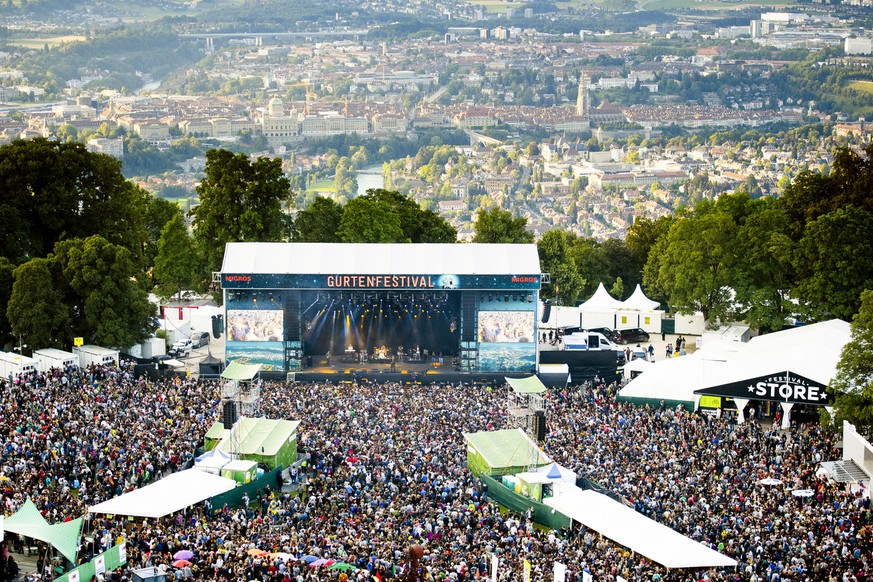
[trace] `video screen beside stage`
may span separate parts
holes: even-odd
[[[279,341],[262,342],[246,341],[228,342],[226,349],[226,357],[228,361],[237,361],[241,363],[252,364],[261,364],[264,371],[279,371],[284,370],[284,350],[283,343]]]
[[[535,339],[535,315],[533,311],[481,311],[478,315],[478,334],[480,343],[502,343],[506,342],[519,343],[533,343]]]
[[[284,319],[284,312],[280,310],[227,310],[227,318],[228,342],[279,342],[283,341]]]

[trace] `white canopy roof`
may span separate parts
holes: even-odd
[[[165,516],[235,488],[237,483],[233,480],[210,474],[200,470],[190,469],[172,474],[152,484],[90,507],[88,512],[106,514],[152,518]]]
[[[362,244],[340,243],[270,243],[239,242],[226,244],[222,273],[273,274],[362,274],[429,274],[482,275],[539,274],[541,269],[536,244]]]
[[[696,402],[700,399],[693,391],[770,375],[784,375],[788,371],[824,385],[828,384],[833,377],[843,347],[851,338],[850,324],[840,320],[833,320],[759,336],[746,343],[718,340],[705,340],[701,349],[689,355],[657,361],[619,391],[619,398],[644,398]]]
[[[590,490],[581,490],[577,488],[568,488],[559,495],[544,499],[545,504],[616,542],[668,568],[695,568],[736,566],[736,561],[655,521],[650,519],[603,494]]]
[[[638,283],[635,290],[631,296],[622,303],[622,307],[626,309],[645,311],[657,310],[660,306],[659,302],[649,299],[644,293],[640,285]]]
[[[612,297],[605,288],[602,282],[601,282],[592,297],[579,306],[581,311],[605,311],[618,309],[622,307],[622,302]]]

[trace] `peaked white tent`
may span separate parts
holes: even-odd
[[[603,494],[594,491],[566,487],[556,496],[544,499],[543,503],[604,536],[670,569],[681,568],[730,567],[738,565],[736,561],[643,515]]]
[[[152,484],[90,507],[88,512],[96,513],[151,518],[156,518],[165,516],[235,488],[237,484],[234,480],[214,475],[201,471],[190,469],[171,474]]]
[[[219,448],[216,447],[211,450],[196,458],[194,467],[195,469],[216,475],[220,475],[220,469],[233,460],[232,456]]]
[[[612,329],[617,329],[616,315],[617,311],[622,307],[622,302],[612,297],[601,282],[594,294],[586,301],[579,306],[581,317],[581,327],[586,328],[591,328],[606,327]]]
[[[634,292],[629,298],[622,302],[622,308],[626,309],[642,311],[651,311],[658,310],[660,304],[656,301],[649,299],[644,293],[640,285],[638,283]]]

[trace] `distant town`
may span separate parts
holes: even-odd
[[[397,189],[449,219],[463,240],[470,238],[476,210],[498,205],[524,217],[537,234],[555,227],[598,239],[623,236],[636,217],[657,218],[702,198],[740,189],[755,195],[778,194],[801,170],[827,170],[834,146],[861,148],[870,141],[873,40],[864,26],[871,1],[843,5],[840,15],[817,4],[751,13],[748,18],[710,19],[689,15],[618,31],[583,28],[557,33],[591,17],[569,10],[540,14],[539,4],[487,6],[446,2],[379,5],[382,12],[409,13],[436,23],[427,33],[403,32],[367,18],[376,8],[363,4],[359,12],[337,11],[331,21],[301,25],[293,30],[235,30],[182,17],[167,33],[191,61],[159,78],[137,70],[138,88],[111,87],[116,72],[96,66],[78,67],[70,77],[37,83],[27,66],[38,52],[65,58],[57,47],[23,48],[12,39],[25,34],[131,34],[118,14],[97,11],[62,11],[30,21],[25,13],[4,16],[8,44],[3,55],[0,128],[2,142],[37,136],[82,141],[89,149],[122,159],[124,173],[155,194],[176,199],[186,209],[194,205],[206,149],[221,147],[281,159],[298,195],[294,213],[320,195],[342,201],[373,188]],[[836,81],[845,87],[826,93]]]

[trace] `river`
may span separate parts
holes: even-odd
[[[377,189],[384,188],[384,177],[382,164],[364,168],[356,173],[356,178],[358,186],[356,195],[359,196],[365,195],[368,189]]]

